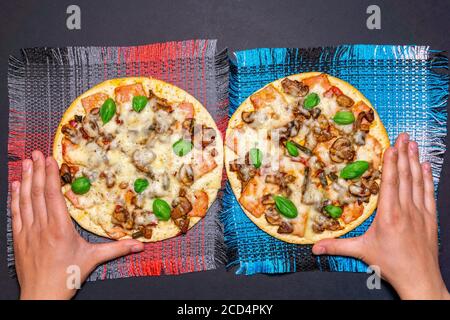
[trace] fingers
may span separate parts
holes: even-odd
[[[32,152],[33,166],[33,173],[31,191],[31,196],[34,218],[38,220],[41,226],[45,225],[47,222],[47,209],[44,195],[45,179],[46,181],[45,172],[45,162],[43,154],[40,151],[36,150]]]
[[[384,152],[383,163],[383,167],[381,180],[379,206],[382,212],[390,212],[392,207],[398,203],[399,193],[398,195],[399,182],[398,171],[397,167],[398,155],[398,150],[394,147],[390,147]]]
[[[313,246],[312,250],[314,254],[319,255],[325,254],[330,255],[337,255],[354,257],[359,259],[364,260],[364,251],[362,247],[362,242],[360,236],[355,238],[335,239],[328,239],[322,240],[318,242]]]
[[[22,182],[20,186],[19,207],[21,216],[22,226],[28,228],[33,224],[34,220],[33,215],[33,211],[31,197],[31,189],[32,181],[33,165],[31,159],[25,159],[22,163]]]
[[[398,160],[397,164],[399,179],[399,197],[400,203],[405,209],[412,200],[412,177],[408,154],[409,136],[407,133],[403,133],[398,136],[395,146],[398,150]]]
[[[424,183],[424,203],[425,207],[429,213],[431,213],[434,217],[436,214],[436,206],[434,194],[434,186],[431,168],[430,163],[426,162],[426,163],[422,164],[422,172]]]
[[[421,165],[420,166],[418,147],[417,143],[412,140],[409,144],[409,162],[411,171],[412,179],[412,198],[417,208],[423,208],[424,204],[424,184]]]
[[[19,188],[20,190],[20,182],[16,181],[14,181],[11,186],[11,211],[12,223],[13,235],[17,234],[21,231],[22,227],[22,223],[20,213],[19,199],[20,195]]]
[[[126,255],[139,252],[144,250],[144,244],[136,240],[121,240],[107,243],[97,244],[93,245],[93,260],[96,264],[100,264],[113,259]]]
[[[45,171],[46,175],[45,190],[45,199],[47,207],[48,213],[48,218],[50,223],[54,223],[58,224],[70,222],[67,212],[67,207],[65,202],[64,197],[61,191],[61,185],[58,165],[56,161],[53,157],[47,157],[45,161]]]

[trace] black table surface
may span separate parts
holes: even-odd
[[[449,51],[450,1],[399,0],[395,1],[368,0],[343,1],[301,0],[295,1],[269,0],[251,1],[192,1],[145,0],[137,1],[93,1],[69,0],[58,1],[42,0],[38,1],[2,1],[0,8],[0,106],[0,199],[1,207],[0,232],[1,236],[0,259],[0,299],[14,299],[18,297],[19,288],[16,280],[9,277],[6,265],[6,225],[8,108],[7,83],[8,56],[23,47],[108,45],[119,46],[145,44],[163,41],[202,38],[218,39],[219,48],[228,47],[230,51],[259,47],[308,47],[360,43],[383,44],[409,44],[428,45],[436,49]],[[242,276],[235,275],[234,271],[222,269],[174,276],[146,277],[101,281],[85,284],[76,297],[80,299],[111,298],[140,299],[318,299],[325,298],[362,299],[391,299],[397,297],[391,287],[384,282],[380,290],[369,290],[366,285],[368,275],[348,273],[301,272],[295,274]],[[450,180],[442,178],[448,176],[450,170],[447,151],[439,189],[438,203],[441,219],[441,267],[445,281],[450,287],[450,216],[448,211],[450,206]],[[66,27],[66,7],[75,3],[81,7],[81,30],[70,31]],[[381,7],[381,30],[369,30],[366,26],[366,7],[375,3]]]

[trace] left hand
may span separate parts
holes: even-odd
[[[67,281],[69,276],[67,267],[74,266],[80,270],[80,284],[84,281],[97,265],[118,257],[143,250],[144,244],[136,240],[123,240],[100,244],[91,244],[84,240],[76,231],[69,215],[61,188],[58,164],[51,156],[45,159],[41,151],[34,151],[32,155],[33,161],[27,159],[23,161],[22,183],[16,181],[12,183],[12,198],[11,205],[15,260],[17,274],[21,289],[20,299],[70,299],[76,293],[76,289],[69,287]]]

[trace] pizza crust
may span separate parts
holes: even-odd
[[[196,99],[185,91],[169,83],[154,78],[144,77],[129,77],[108,80],[97,85],[88,90],[75,99],[63,115],[59,125],[56,131],[53,146],[53,156],[56,160],[59,166],[64,162],[62,156],[62,139],[64,136],[61,131],[63,125],[73,118],[77,114],[86,114],[80,100],[86,97],[101,92],[107,93],[110,97],[114,97],[114,89],[119,86],[138,83],[142,84],[146,92],[150,89],[158,96],[166,99],[170,102],[180,102],[185,101],[193,104],[195,111],[195,118],[199,120],[216,131],[217,167],[197,181],[193,184],[200,183],[194,187],[197,190],[203,189],[209,196],[208,210],[216,199],[218,191],[221,185],[222,172],[223,168],[223,140],[220,132],[212,117],[204,106]],[[84,229],[95,234],[103,237],[110,238],[101,226],[91,220],[88,212],[75,208],[70,201],[65,198],[69,213],[74,220]],[[158,225],[153,230],[153,234],[151,239],[147,239],[143,237],[137,239],[143,242],[155,242],[171,238],[180,235],[180,230],[171,219],[168,221],[159,221]],[[203,218],[200,217],[190,217],[189,230]],[[129,235],[121,238],[122,239],[132,238]]]
[[[377,207],[378,195],[370,197],[369,203],[365,204],[363,213],[360,217],[348,224],[343,229],[336,231],[332,231],[326,230],[319,234],[309,233],[308,237],[300,237],[296,235],[288,234],[281,234],[277,232],[278,226],[272,225],[268,223],[263,215],[257,218],[240,204],[243,211],[258,227],[270,235],[280,240],[291,243],[298,244],[312,244],[322,239],[339,237],[349,232],[354,229],[367,219],[374,211]],[[376,137],[382,146],[384,152],[390,145],[387,131],[382,123],[378,114],[368,99],[357,89],[348,83],[338,78],[327,75],[330,83],[338,87],[343,93],[351,98],[355,101],[362,101],[374,110],[375,118],[371,127],[370,134]],[[234,172],[230,172],[229,162],[236,158],[235,152],[225,145],[224,150],[224,158],[227,175],[232,189],[237,200],[241,195],[241,183]],[[226,132],[226,138],[230,136],[234,126],[240,122],[242,112],[246,111],[250,111],[254,109],[249,96],[238,108],[231,117]],[[287,76],[287,78],[298,81],[321,74],[320,72],[309,72]],[[259,92],[269,85],[273,85],[278,91],[283,92],[281,84],[282,78],[268,84],[256,92]],[[287,95],[283,94],[288,101],[291,98]],[[306,229],[306,233],[308,233],[309,220]]]

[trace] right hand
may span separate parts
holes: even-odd
[[[437,221],[433,181],[430,164],[426,163],[420,164],[417,143],[409,140],[408,134],[404,133],[398,136],[395,146],[389,148],[384,155],[383,169],[377,213],[372,225],[364,235],[355,238],[339,239],[326,239],[314,244],[313,253],[320,254],[351,256],[362,260],[368,264],[379,266],[382,277],[392,284],[402,299],[450,299],[449,295],[440,273],[438,256]]]

